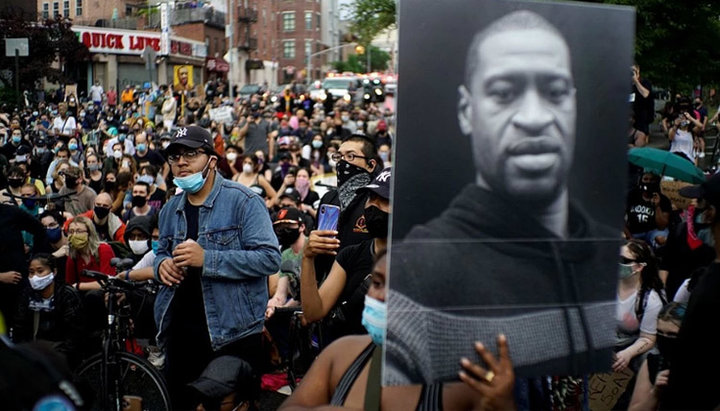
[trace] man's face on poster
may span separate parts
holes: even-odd
[[[478,184],[496,192],[500,192],[524,201],[551,202],[562,192],[571,164],[575,137],[576,101],[568,46],[559,35],[540,29],[519,29],[492,34],[479,44],[477,51],[479,62],[467,85],[460,86],[459,119],[462,132],[471,136]]]
[[[186,67],[182,67],[178,69],[178,78],[181,85],[186,86],[188,83],[188,70]]]

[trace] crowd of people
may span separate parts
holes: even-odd
[[[96,280],[84,274],[86,269],[133,281],[154,281],[160,285],[157,293],[140,296],[154,301],[154,309],[132,310],[135,337],[147,342],[143,354],[164,373],[176,408],[256,409],[261,374],[281,371],[298,346],[311,346],[311,367],[283,409],[330,405],[359,407],[371,400],[388,409],[419,407],[425,409],[587,408],[588,382],[581,375],[515,379],[512,363],[512,342],[504,336],[475,345],[480,361],[458,357],[458,382],[379,389],[378,365],[386,325],[385,288],[391,189],[394,116],[392,109],[371,103],[356,106],[343,100],[316,101],[288,92],[274,104],[268,94],[230,100],[217,83],[201,92],[174,91],[172,87],[147,85],[142,91],[118,95],[95,84],[88,99],[68,95],[55,102],[41,101],[17,110],[0,107],[0,310],[11,339],[17,343],[45,340],[74,368],[99,348],[107,299]],[[695,201],[688,210],[678,210],[660,191],[660,176],[645,173],[627,197],[625,244],[619,251],[616,355],[609,367],[618,374],[632,369],[634,378],[617,405],[634,409],[717,407],[720,403],[714,388],[713,322],[717,307],[717,258],[720,230],[720,176],[680,192]],[[677,151],[694,153],[678,146],[690,124],[679,117],[662,122]],[[630,146],[646,143],[650,122],[643,111],[636,111]],[[640,79],[638,68],[633,79],[638,102],[649,98],[652,85]],[[293,324],[286,307],[302,312],[300,326],[310,331],[287,335]],[[318,222],[335,206],[340,211],[335,227],[318,229]],[[121,272],[111,265],[113,257],[128,257],[136,264]],[[482,344],[497,343],[497,357]],[[229,109],[232,118],[214,116]],[[125,299],[131,306],[137,296]]]

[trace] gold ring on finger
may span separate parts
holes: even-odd
[[[491,383],[495,376],[495,374],[493,371],[489,371],[485,374],[484,379],[489,383]]]

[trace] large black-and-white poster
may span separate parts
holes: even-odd
[[[400,1],[399,42],[398,140],[395,153],[387,335],[384,368],[384,385],[456,380],[461,356],[479,360],[472,344],[478,340],[494,350],[496,335],[506,334],[516,375],[575,375],[609,369],[615,336],[615,297],[623,215],[626,142],[624,138],[629,122],[629,102],[635,17],[633,9],[571,3],[446,0]]]

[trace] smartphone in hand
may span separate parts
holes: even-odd
[[[318,230],[326,230],[337,231],[338,222],[340,211],[340,207],[328,204],[322,204],[319,209],[318,214]]]

